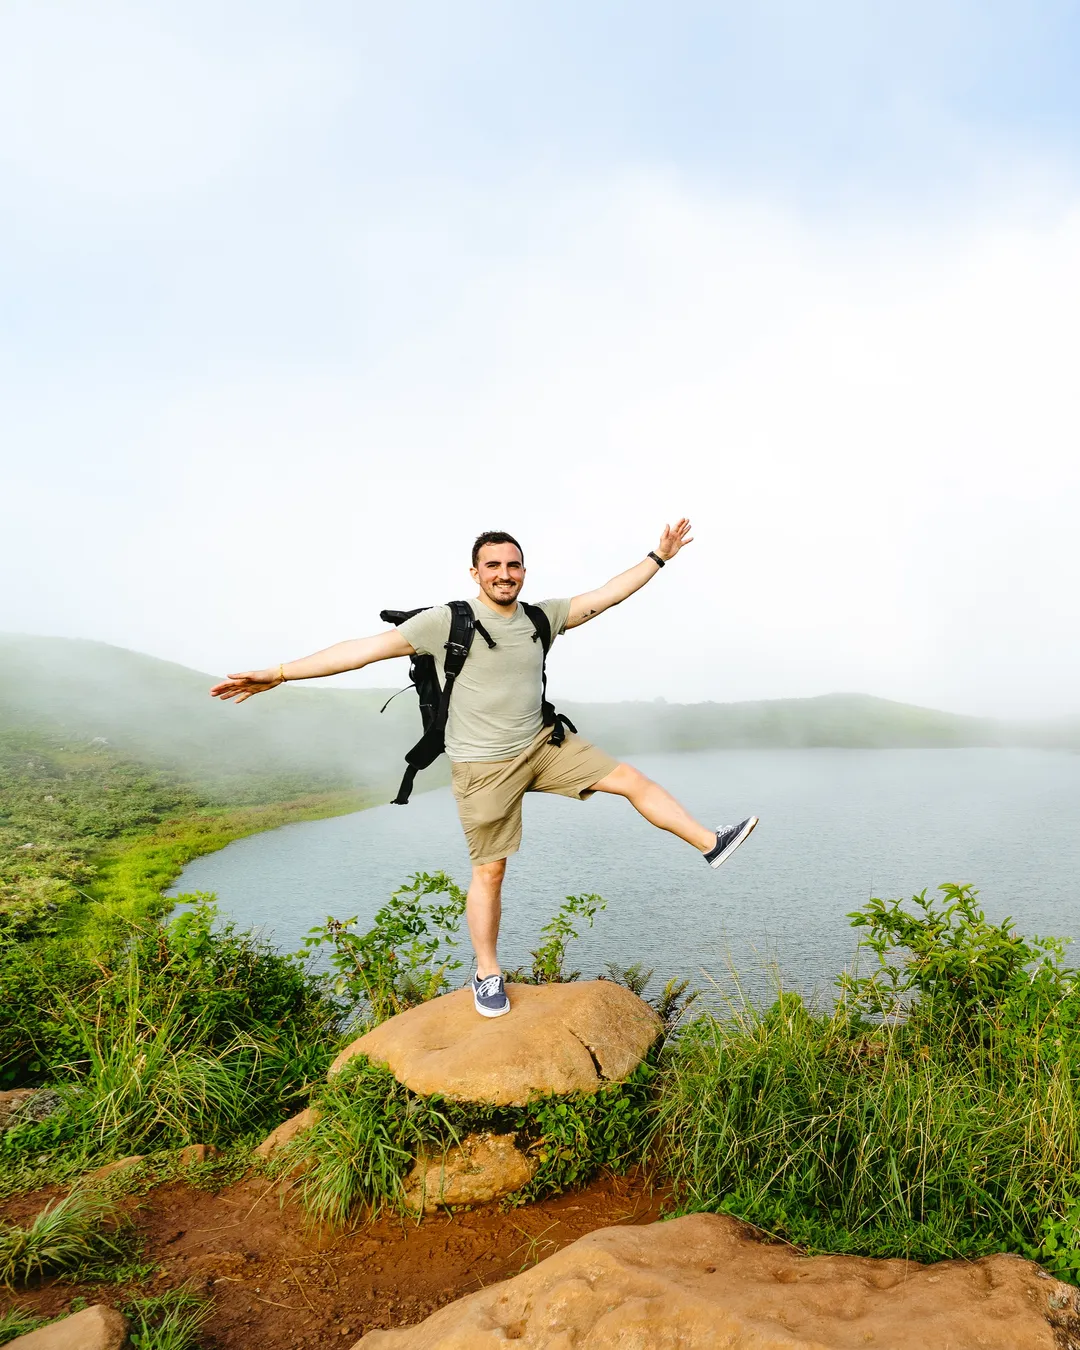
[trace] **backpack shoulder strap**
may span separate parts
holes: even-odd
[[[545,657],[550,649],[552,641],[551,627],[546,612],[540,607],[524,602],[520,602],[522,608],[529,619],[535,631],[533,639],[541,642]]]
[[[543,653],[542,664],[542,716],[544,726],[553,728],[550,743],[557,746],[563,743],[566,727],[576,734],[576,728],[569,718],[557,712],[547,696],[546,658],[552,642],[551,625],[545,612],[541,607],[523,602],[519,602],[534,628],[534,640],[541,643]]]
[[[471,648],[476,628],[476,621],[470,604],[466,601],[452,601],[447,603],[451,614],[451,619],[448,640],[445,646],[446,656],[444,664],[446,679],[444,683],[444,700],[448,709],[449,695],[454,681],[460,673]]]

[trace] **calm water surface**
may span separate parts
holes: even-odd
[[[574,966],[591,975],[608,962],[646,961],[662,979],[674,973],[726,982],[730,963],[744,973],[751,992],[761,993],[770,961],[778,965],[786,982],[806,991],[822,990],[853,955],[854,936],[844,916],[872,896],[908,895],[948,880],[973,882],[992,918],[1013,917],[1022,932],[1080,937],[1080,755],[1020,750],[821,750],[704,752],[634,757],[637,766],[673,791],[702,820],[720,825],[756,812],[762,822],[750,840],[720,869],[712,872],[688,846],[651,828],[622,800],[598,796],[586,803],[531,794],[525,799],[525,843],[507,867],[501,957],[506,967],[526,962],[543,924],[566,895],[594,891],[609,902],[593,929],[573,948]],[[244,926],[257,926],[282,949],[296,949],[309,928],[329,915],[367,920],[410,872],[443,869],[465,884],[469,874],[467,854],[449,789],[417,795],[406,808],[389,805],[335,819],[297,824],[241,840],[189,864],[172,892],[216,891],[222,909]]]

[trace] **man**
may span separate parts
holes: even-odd
[[[526,574],[522,548],[512,536],[494,530],[481,535],[473,546],[471,575],[480,592],[470,603],[484,642],[474,641],[452,693],[445,740],[452,767],[452,784],[473,867],[466,912],[477,966],[472,985],[476,1011],[489,1018],[510,1011],[497,956],[502,886],[507,858],[518,850],[521,838],[521,802],[525,791],[546,791],[583,800],[598,791],[625,797],[648,821],[690,843],[716,868],[747,838],[758,822],[753,815],[730,827],[710,830],[695,820],[671,795],[632,766],[619,762],[572,733],[554,745],[551,727],[543,725],[541,684],[544,653],[534,628],[518,602]],[[449,640],[451,613],[446,605],[423,611],[384,633],[342,643],[277,668],[232,675],[209,691],[215,697],[238,702],[290,680],[320,677],[363,667],[377,661],[416,654],[435,656],[442,682],[444,645]],[[587,622],[635,593],[691,541],[689,520],[665,527],[656,551],[595,591],[541,603],[553,637]]]

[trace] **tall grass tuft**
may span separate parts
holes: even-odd
[[[209,1321],[212,1314],[212,1304],[188,1288],[182,1287],[160,1295],[136,1300],[123,1309],[131,1324],[131,1341],[136,1350],[195,1350],[200,1333]]]
[[[401,1180],[419,1153],[443,1148],[446,1141],[458,1139],[437,1098],[417,1097],[395,1080],[391,1072],[358,1056],[322,1090],[318,1103],[321,1118],[282,1151],[275,1163],[275,1171],[290,1172],[298,1169],[303,1172],[302,1200],[314,1220],[340,1227],[357,1206],[365,1206],[374,1214],[385,1206],[400,1206],[405,1191]]]
[[[40,1275],[71,1272],[106,1258],[119,1256],[123,1248],[111,1223],[115,1208],[102,1196],[93,1192],[75,1190],[63,1199],[46,1205],[28,1225],[0,1224],[0,1284],[11,1286]]]

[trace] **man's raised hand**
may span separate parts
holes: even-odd
[[[660,557],[667,561],[674,557],[683,546],[692,542],[692,537],[689,533],[691,526],[689,519],[683,518],[676,522],[675,526],[665,525],[657,551]]]
[[[258,671],[228,675],[227,679],[214,686],[210,691],[210,695],[224,701],[232,699],[239,703],[252,696],[275,687],[282,682],[279,669],[267,669]]]

